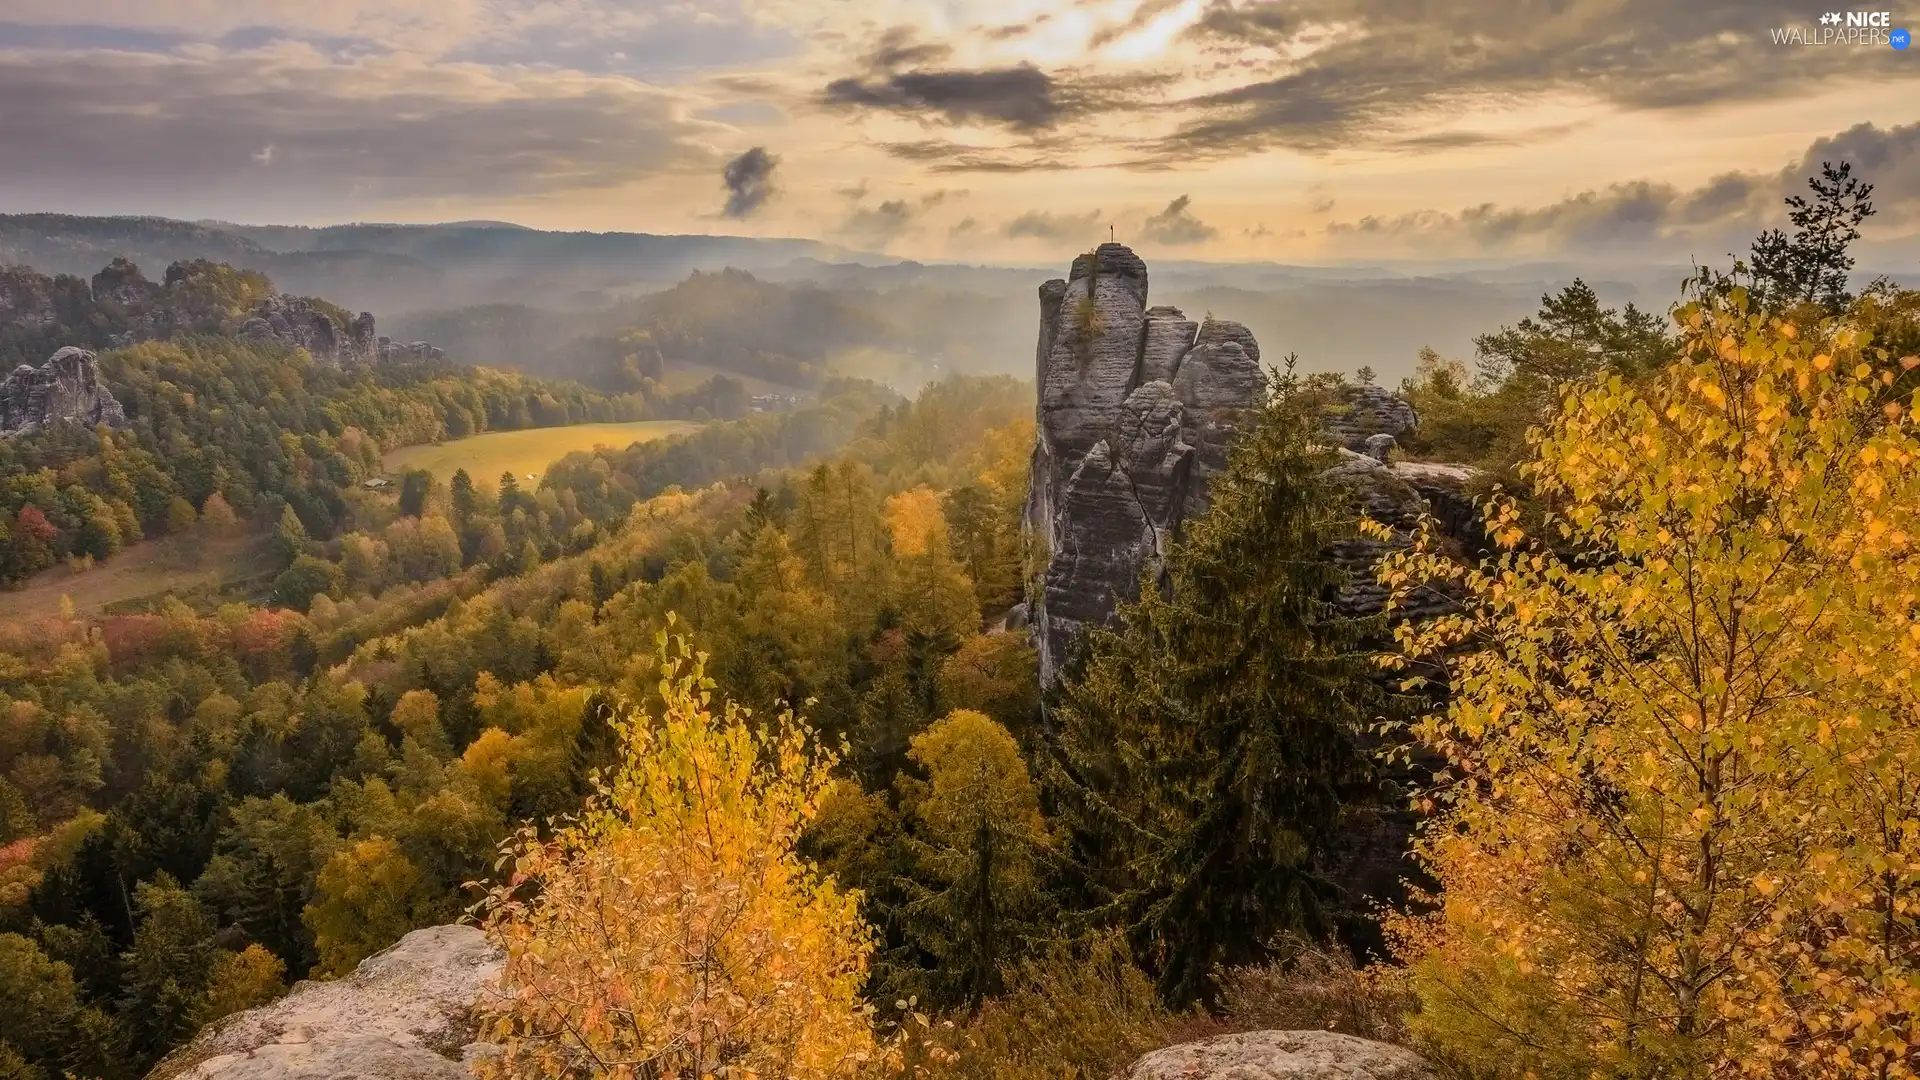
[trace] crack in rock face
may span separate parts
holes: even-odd
[[[1208,481],[1225,468],[1227,446],[1245,410],[1257,404],[1265,388],[1258,344],[1245,326],[1217,319],[1197,324],[1174,307],[1149,307],[1147,265],[1125,245],[1109,243],[1077,258],[1067,279],[1047,281],[1039,290],[1042,316],[1036,359],[1040,392],[1036,441],[1025,525],[1035,559],[1029,606],[1043,686],[1052,686],[1080,627],[1109,621],[1121,602],[1137,599],[1142,572],[1158,572],[1165,546],[1179,535],[1182,523],[1206,509]]]

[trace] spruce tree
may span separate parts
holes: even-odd
[[[1211,997],[1210,975],[1218,965],[1254,962],[1276,934],[1288,930],[1323,936],[1331,931],[1324,856],[1349,801],[1368,796],[1374,781],[1361,733],[1389,704],[1370,673],[1364,642],[1373,627],[1338,615],[1330,603],[1344,576],[1326,555],[1331,543],[1353,532],[1357,515],[1349,493],[1321,476],[1334,452],[1313,442],[1318,427],[1314,405],[1290,375],[1274,379],[1271,396],[1245,419],[1225,473],[1213,480],[1211,508],[1171,547],[1163,576],[1147,575],[1139,602],[1123,606],[1113,627],[1091,631],[1055,696],[1050,725],[1057,792],[1105,914],[1126,924],[1141,962],[1157,973],[1162,996],[1176,1006]]]

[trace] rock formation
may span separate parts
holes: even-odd
[[[299,983],[280,1000],[215,1022],[160,1062],[149,1075],[149,1080],[314,1080],[348,1076],[364,1080],[471,1080],[470,1063],[494,1049],[488,1044],[475,1042],[475,1009],[486,999],[505,960],[473,926],[442,926],[412,932],[391,948],[366,960],[351,975],[335,981]]]
[[[1226,1035],[1155,1051],[1140,1058],[1127,1072],[1127,1080],[1433,1080],[1435,1074],[1423,1059],[1401,1047],[1326,1031],[1260,1031]]]
[[[1384,435],[1397,440],[1415,429],[1419,420],[1411,404],[1397,394],[1372,384],[1342,386],[1334,392],[1334,404],[1329,408],[1324,427],[1337,444],[1357,453],[1369,450],[1369,440]]]
[[[445,359],[444,351],[426,342],[418,341],[404,343],[382,336],[377,339],[375,358],[378,362],[411,361],[434,361]],[[363,313],[362,319],[368,320],[369,330],[371,327],[371,315]]]
[[[233,332],[241,340],[274,342],[289,347],[303,348],[319,362],[333,366],[376,362],[380,357],[373,316],[366,312],[349,322],[310,298],[275,294],[258,302],[249,315]]]
[[[1041,322],[1036,360],[1039,389],[1038,421],[1025,526],[1038,566],[1026,607],[1008,622],[1031,621],[1043,687],[1053,685],[1077,630],[1109,620],[1120,603],[1136,598],[1142,571],[1151,569],[1187,519],[1206,510],[1209,480],[1225,469],[1228,444],[1244,411],[1256,404],[1265,386],[1258,343],[1241,324],[1213,319],[1198,324],[1173,307],[1149,307],[1145,263],[1124,245],[1106,244],[1076,260],[1069,277],[1040,286]],[[1366,512],[1407,535],[1423,513],[1432,512],[1464,549],[1481,547],[1477,511],[1467,491],[1476,474],[1466,467],[1395,461],[1398,442],[1415,429],[1418,417],[1406,399],[1374,385],[1337,387],[1323,424],[1339,458],[1329,474],[1352,485]],[[1350,573],[1350,583],[1336,602],[1341,611],[1360,616],[1380,612],[1387,594],[1373,580],[1373,565],[1391,544],[1359,537],[1336,545],[1332,554]],[[1408,612],[1419,618],[1448,608],[1445,598],[1421,597]]]
[[[318,362],[335,366],[405,360],[438,360],[445,354],[425,342],[403,343],[379,336],[370,312],[355,316],[323,300],[276,293],[265,275],[203,260],[173,263],[160,283],[149,280],[131,260],[116,258],[89,281],[68,275],[49,277],[24,267],[0,267],[0,351],[28,361],[59,346],[74,345],[99,349],[118,348],[188,333],[221,334],[306,349]]]
[[[0,381],[0,437],[33,432],[51,424],[68,423],[91,427],[101,424],[118,427],[127,424],[123,408],[100,379],[95,353],[69,346],[54,353],[43,366],[21,365]]]
[[[1029,539],[1041,561],[1027,613],[1034,627],[1043,685],[1052,685],[1078,628],[1110,619],[1120,602],[1136,597],[1142,570],[1154,565],[1186,519],[1205,510],[1208,480],[1225,467],[1227,445],[1242,409],[1255,400],[1263,384],[1257,343],[1243,325],[1217,320],[1195,323],[1174,307],[1149,307],[1146,264],[1127,247],[1110,242],[1075,260],[1068,279],[1047,281],[1039,290],[1042,312],[1036,360],[1040,402],[1026,518]]]

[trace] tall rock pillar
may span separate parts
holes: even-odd
[[[1148,274],[1144,262],[1124,244],[1108,243],[1075,259],[1069,277],[1040,286],[1041,320],[1036,358],[1039,406],[1025,522],[1029,556],[1029,608],[1043,687],[1053,685],[1080,628],[1110,621],[1120,603],[1137,598],[1142,573],[1158,570],[1162,554],[1185,520],[1205,510],[1209,479],[1225,468],[1227,445],[1245,409],[1257,405],[1265,388],[1258,345],[1245,326],[1217,319],[1197,324],[1172,307],[1148,307]]]

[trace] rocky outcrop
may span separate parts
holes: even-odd
[[[102,424],[117,427],[127,424],[123,408],[100,378],[95,353],[70,346],[56,351],[43,366],[21,365],[0,381],[0,437],[29,433],[54,424],[67,423],[90,427]]]
[[[1401,1047],[1331,1032],[1309,1031],[1261,1031],[1226,1035],[1154,1051],[1139,1059],[1127,1072],[1127,1080],[1434,1080],[1435,1074],[1425,1060]]]
[[[360,1080],[471,1080],[470,1064],[493,1048],[475,1041],[475,1010],[488,998],[504,959],[475,927],[442,926],[413,932],[386,951],[367,959],[349,976],[335,981],[298,983],[283,999],[215,1022],[158,1064],[147,1080],[327,1080],[351,1077]]]
[[[0,351],[11,360],[31,360],[61,346],[72,345],[97,349],[120,348],[151,340],[164,340],[183,334],[223,334],[307,350],[318,362],[333,366],[444,358],[444,353],[425,342],[396,342],[378,335],[372,313],[355,315],[323,300],[277,293],[265,275],[199,259],[170,264],[162,282],[151,281],[131,260],[116,258],[89,281],[72,276],[48,277],[25,267],[0,268]]]
[[[444,351],[426,342],[418,341],[403,343],[383,336],[378,338],[375,353],[376,360],[382,363],[400,361],[437,361],[445,358]],[[361,318],[368,321],[368,329],[371,330],[371,315],[363,313]]]
[[[1225,468],[1227,446],[1243,410],[1257,399],[1264,383],[1254,336],[1239,324],[1210,319],[1198,324],[1173,307],[1148,307],[1148,274],[1144,262],[1124,245],[1108,243],[1076,259],[1066,280],[1050,280],[1040,287],[1041,318],[1036,363],[1040,396],[1025,525],[1038,565],[1029,606],[1043,686],[1054,682],[1075,632],[1111,618],[1119,603],[1136,597],[1143,570],[1151,570],[1185,521],[1206,509],[1208,480]]]
[[[1078,630],[1110,620],[1120,603],[1136,598],[1143,572],[1151,573],[1184,523],[1207,508],[1209,482],[1226,468],[1228,446],[1245,412],[1258,403],[1265,386],[1258,343],[1244,326],[1219,319],[1196,323],[1174,307],[1148,306],[1148,268],[1134,252],[1120,244],[1105,244],[1076,260],[1067,279],[1047,281],[1039,290],[1041,314],[1036,361],[1039,401],[1025,528],[1034,567],[1027,606],[1043,687],[1053,685]],[[1348,615],[1380,613],[1387,594],[1374,580],[1374,565],[1384,553],[1406,542],[1421,516],[1431,512],[1465,555],[1485,550],[1472,488],[1478,474],[1464,466],[1397,461],[1399,442],[1414,430],[1419,419],[1408,400],[1371,384],[1334,387],[1322,423],[1338,457],[1328,475],[1351,486],[1362,510],[1397,530],[1393,541],[1357,538],[1336,543],[1331,554],[1350,574],[1335,606]],[[1435,595],[1414,598],[1406,613],[1418,619],[1450,610],[1452,599]]]
[[[1384,435],[1396,440],[1403,438],[1417,427],[1418,417],[1411,404],[1397,394],[1372,384],[1342,385],[1333,392],[1333,402],[1327,412],[1325,427],[1336,443],[1354,452],[1367,452],[1370,441]]]
[[[288,347],[305,349],[316,361],[334,366],[373,363],[379,359],[380,340],[376,335],[373,316],[368,312],[350,320],[342,318],[343,313],[311,298],[276,294],[259,301],[245,320],[234,331],[241,340],[274,342]]]

